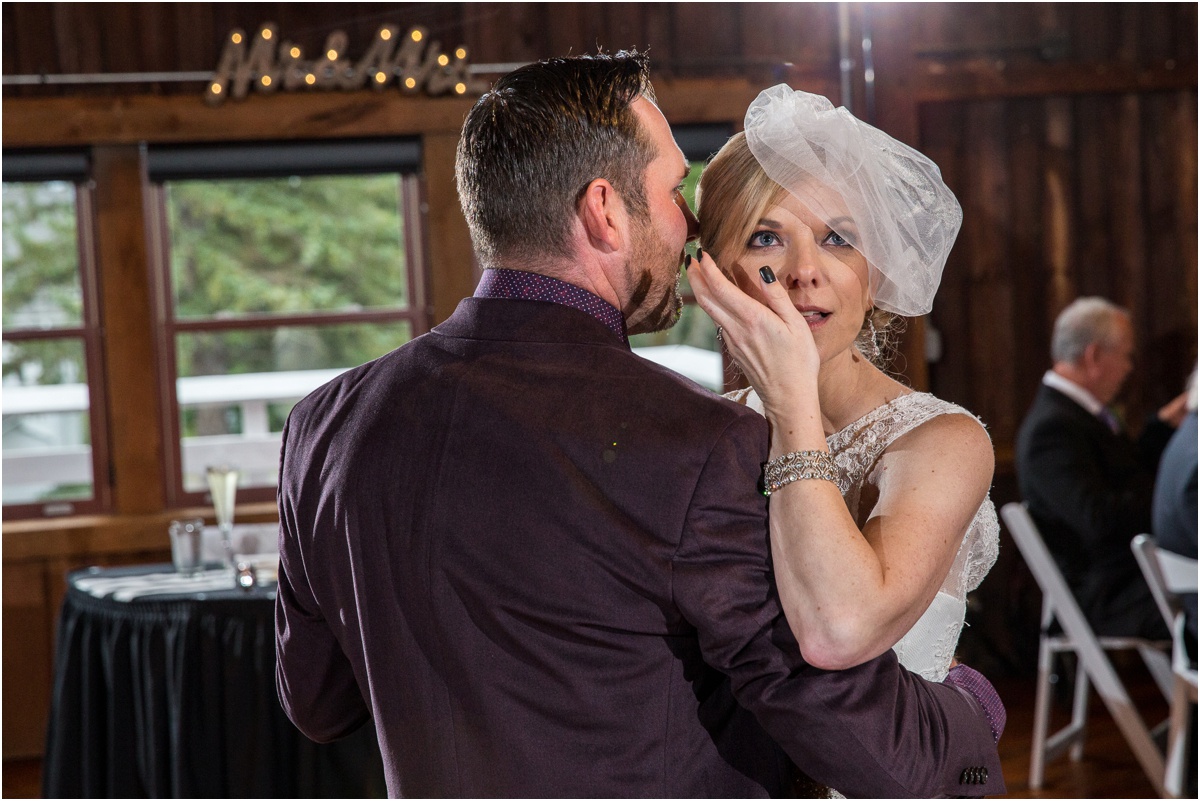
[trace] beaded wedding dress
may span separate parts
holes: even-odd
[[[931,681],[942,682],[949,669],[965,619],[966,595],[979,585],[996,560],[999,546],[999,525],[993,502],[987,497],[980,507],[963,539],[951,569],[937,595],[923,615],[893,648],[903,666]],[[899,397],[873,410],[826,439],[838,471],[838,485],[850,511],[861,529],[872,508],[860,508],[861,497],[881,454],[896,439],[936,416],[947,414],[964,414],[978,420],[965,409],[925,393],[914,392]],[[726,397],[763,413],[762,402],[752,388],[729,393]]]

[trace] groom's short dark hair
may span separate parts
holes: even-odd
[[[466,118],[457,151],[456,172],[458,192],[476,250],[484,266],[494,266],[501,262],[535,262],[543,257],[570,257],[569,229],[571,217],[586,187],[597,178],[609,180],[634,215],[645,216],[644,172],[655,155],[654,146],[630,106],[640,95],[654,101],[647,56],[632,50],[615,53],[551,59],[527,65],[502,77],[474,106]]]

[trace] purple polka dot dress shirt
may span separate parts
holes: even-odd
[[[604,300],[590,292],[574,285],[546,275],[512,269],[486,269],[474,293],[474,297],[481,298],[516,299],[544,301],[567,306],[587,313],[606,326],[624,342],[628,345],[624,318],[620,311]]]

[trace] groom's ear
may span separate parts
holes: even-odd
[[[588,185],[578,205],[578,212],[591,246],[605,253],[611,253],[621,249],[624,243],[624,232],[627,219],[624,203],[615,189],[606,179],[596,178]]]

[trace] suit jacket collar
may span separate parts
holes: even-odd
[[[1056,390],[1062,395],[1072,400],[1094,416],[1100,415],[1106,407],[1086,389],[1052,370],[1048,370],[1043,376],[1042,383]]]
[[[462,300],[451,317],[434,328],[433,332],[441,335],[461,338],[516,342],[589,344],[616,347],[629,350],[629,344],[616,336],[609,328],[586,312],[552,302],[530,300],[470,297]]]
[[[1039,384],[1038,402],[1043,402],[1059,409],[1064,413],[1095,427],[1110,436],[1116,436],[1110,428],[1101,420],[1086,409],[1076,400],[1055,388],[1045,384]]]

